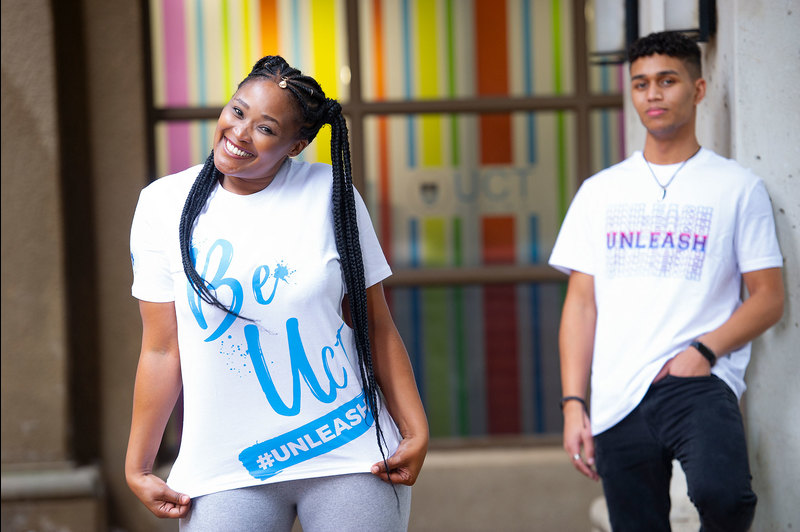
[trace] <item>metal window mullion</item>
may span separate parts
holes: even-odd
[[[563,96],[474,98],[406,101],[382,101],[358,102],[352,101],[342,105],[344,113],[353,116],[408,114],[497,113],[548,111],[563,110],[577,112],[582,108],[588,110],[622,106],[622,94],[585,94],[581,96],[576,94]],[[177,120],[216,119],[221,111],[222,107],[170,107],[154,109],[156,120]]]
[[[575,93],[581,104],[576,107],[576,146],[577,150],[576,171],[577,183],[581,182],[588,177],[591,171],[591,146],[590,105],[587,104],[593,100],[589,90],[588,71],[588,56],[586,35],[585,0],[573,0],[573,16],[574,52],[573,64],[575,81]],[[622,105],[621,96],[618,105]]]
[[[363,194],[365,190],[365,179],[364,175],[365,163],[365,152],[364,133],[365,127],[364,122],[365,116],[359,110],[363,102],[362,85],[362,73],[360,57],[360,25],[358,0],[347,0],[346,11],[348,34],[348,56],[350,72],[350,85],[349,104],[343,106],[343,110],[350,119],[349,124],[349,131],[351,150],[351,167],[354,185]]]

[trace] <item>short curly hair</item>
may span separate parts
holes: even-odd
[[[638,39],[629,46],[628,57],[629,64],[642,57],[658,54],[674,57],[683,61],[690,75],[695,79],[702,77],[701,52],[696,42],[681,32],[665,31],[650,34]]]

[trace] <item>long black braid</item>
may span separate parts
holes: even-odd
[[[299,106],[301,115],[299,137],[311,142],[324,124],[331,124],[331,151],[333,182],[332,193],[332,205],[335,240],[346,286],[358,357],[359,370],[366,403],[374,420],[378,446],[383,460],[386,465],[386,443],[379,420],[379,387],[375,377],[369,336],[367,302],[364,272],[357,221],[357,215],[352,180],[348,131],[341,107],[337,101],[326,97],[319,84],[311,77],[292,67],[280,56],[266,56],[258,61],[238,87],[257,79],[268,79],[276,82],[282,88],[291,92]],[[191,237],[195,223],[216,184],[224,175],[214,166],[214,155],[212,150],[190,191],[185,203],[180,222],[180,246],[184,271],[190,284],[202,300],[224,311],[245,319],[219,301],[209,283],[200,276],[195,267],[191,247]]]

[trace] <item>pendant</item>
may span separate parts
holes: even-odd
[[[664,200],[666,196],[666,188],[662,188],[662,195],[659,201],[664,201]]]

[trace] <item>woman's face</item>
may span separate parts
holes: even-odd
[[[223,109],[218,121],[214,137],[214,162],[217,169],[225,175],[222,185],[226,189],[239,194],[249,194],[265,188],[272,180],[287,156],[297,156],[308,144],[308,140],[298,139],[299,125],[299,110],[288,90],[280,88],[275,81],[267,79],[256,79],[248,82],[239,89]]]

